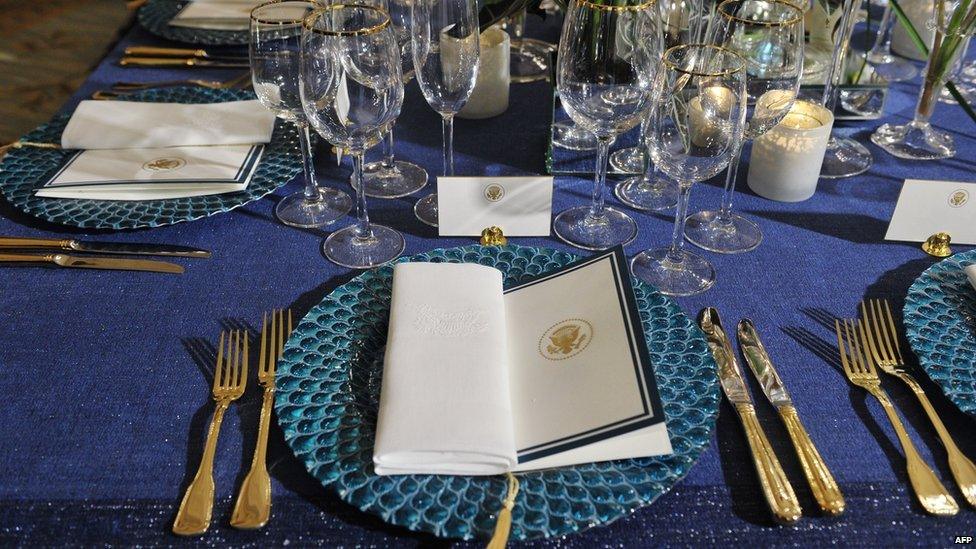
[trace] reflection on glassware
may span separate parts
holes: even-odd
[[[795,101],[802,75],[804,35],[803,12],[793,4],[780,0],[726,0],[719,5],[713,31],[713,42],[738,54],[744,59],[746,68],[747,110],[743,141],[761,136],[778,124],[787,114]],[[689,217],[686,222],[685,235],[689,242],[704,249],[721,253],[741,253],[755,249],[763,239],[762,231],[757,224],[732,210],[732,205],[742,147],[741,141],[732,155],[728,168],[720,209],[701,211]],[[719,88],[724,94],[715,99],[725,101],[729,95],[726,88]],[[696,116],[704,113],[691,108],[691,115]]]
[[[642,174],[644,170],[645,158],[644,147],[638,145],[620,149],[611,154],[609,158],[609,163],[611,168],[618,173],[633,174]]]
[[[552,130],[552,141],[553,145],[570,150],[581,151],[595,150],[597,147],[597,141],[596,136],[576,125],[571,121],[554,122]]]
[[[259,5],[251,11],[249,27],[249,58],[252,71],[253,88],[260,102],[280,119],[291,122],[296,126],[299,136],[305,183],[304,191],[285,196],[275,207],[276,217],[286,225],[305,228],[328,225],[351,211],[352,201],[348,194],[338,190],[317,185],[312,158],[312,150],[308,123],[303,112],[299,92],[299,45],[302,27],[301,22],[303,16],[318,5],[311,1],[290,0]]]
[[[641,140],[643,147],[633,147],[639,151],[638,157],[641,163],[640,174],[623,180],[615,186],[614,193],[617,197],[622,202],[635,209],[645,211],[659,211],[671,208],[678,202],[678,188],[676,183],[664,176],[657,167],[649,135],[652,116],[648,115],[641,125]]]
[[[659,61],[661,38],[654,1],[625,0],[612,6],[592,3],[588,0],[579,0],[570,4],[563,27],[557,61],[557,87],[561,103],[574,122],[596,136],[598,144],[596,165],[591,204],[567,209],[555,217],[553,224],[555,234],[567,243],[584,249],[599,250],[630,242],[636,236],[637,226],[633,219],[623,212],[605,205],[604,194],[609,148],[617,136],[635,127],[645,116],[659,90]],[[606,101],[608,94],[615,96],[620,102]]]
[[[362,175],[365,150],[380,141],[383,134],[398,116],[403,100],[403,87],[399,49],[386,11],[369,6],[336,4],[318,10],[304,20],[301,44],[301,97],[304,110],[313,128],[328,141],[353,156],[357,195],[357,223],[330,234],[323,244],[323,252],[328,259],[339,265],[352,268],[369,268],[391,261],[402,253],[405,243],[401,234],[393,229],[371,223],[367,211]]]
[[[685,222],[692,183],[713,177],[728,166],[741,141],[745,122],[746,94],[745,66],[741,57],[732,51],[712,45],[693,44],[671,47],[664,55],[664,87],[659,108],[655,109],[650,136],[655,163],[664,173],[678,181],[680,191],[671,244],[668,248],[647,250],[637,255],[631,265],[634,276],[657,287],[664,294],[681,296],[697,294],[711,287],[715,280],[715,270],[707,260],[683,249]]]
[[[886,3],[873,46],[866,56],[867,62],[871,64],[877,74],[889,82],[897,82],[913,78],[919,73],[914,64],[907,60],[893,55],[891,51],[892,29],[892,11],[890,3]]]
[[[454,176],[453,139],[453,119],[470,97],[476,82],[480,53],[480,39],[476,0],[415,0],[411,5],[411,39],[415,73],[422,92],[428,104],[443,117],[443,176]],[[438,226],[437,195],[433,193],[418,201],[414,208],[417,218],[428,225]]]
[[[510,49],[510,75],[512,83],[524,83],[547,79],[549,75],[549,67],[550,53],[555,51],[555,46],[538,40],[525,38],[524,32],[526,13],[524,8],[508,19],[504,29],[511,34]]]

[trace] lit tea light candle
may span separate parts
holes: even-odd
[[[726,134],[730,127],[730,117],[734,99],[734,95],[730,89],[720,86],[713,86],[701,89],[700,94],[689,101],[688,116],[692,142],[698,147],[708,147],[720,145],[727,140]]]
[[[787,202],[796,202],[808,199],[815,191],[834,118],[831,112],[818,104],[806,101],[798,100],[780,123],[771,130],[754,141],[748,172],[748,184],[753,191],[768,199]]]

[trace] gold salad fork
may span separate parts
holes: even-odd
[[[947,452],[951,472],[966,499],[971,505],[976,506],[976,466],[960,450],[949,433],[920,385],[905,369],[894,321],[888,301],[875,299],[861,302],[861,307],[866,336],[864,343],[882,371],[903,381],[916,395],[938,434],[941,441]]]
[[[259,362],[258,380],[263,387],[263,400],[260,417],[258,436],[251,467],[241,486],[231,519],[231,525],[237,528],[248,529],[260,528],[266,524],[270,516],[271,504],[271,484],[266,465],[266,452],[271,409],[274,398],[276,363],[281,356],[285,342],[292,329],[292,318],[291,311],[287,310],[287,330],[285,326],[285,312],[281,310],[271,312],[270,327],[266,315],[263,316]]]
[[[835,327],[838,339],[838,347],[842,365],[846,376],[852,384],[863,388],[879,400],[893,427],[904,450],[910,483],[922,507],[930,514],[944,516],[956,515],[959,510],[958,505],[920,455],[908,435],[894,407],[885,391],[881,388],[880,379],[870,356],[862,352],[860,341],[864,340],[865,334],[863,326],[856,320],[845,319],[842,326],[840,320],[835,320]]]
[[[216,445],[220,428],[224,414],[231,402],[241,397],[246,387],[248,363],[248,336],[244,329],[221,333],[217,354],[212,393],[217,406],[208,431],[204,452],[197,472],[186,492],[179,508],[173,527],[173,532],[180,535],[194,535],[203,534],[208,529],[211,519],[215,487],[213,476],[213,464]],[[226,338],[227,344],[226,351],[224,344]]]

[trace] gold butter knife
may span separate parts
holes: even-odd
[[[124,55],[129,56],[157,57],[210,58],[219,58],[228,59],[232,58],[244,61],[248,60],[248,56],[236,56],[214,55],[203,49],[179,48],[175,48],[148,46],[130,46],[124,49]]]
[[[764,495],[775,519],[779,522],[789,524],[797,521],[801,517],[802,511],[794,491],[774,451],[757,418],[751,395],[748,390],[716,309],[709,307],[701,312],[699,323],[718,366],[718,372],[721,386],[726,397],[737,411],[745,432]]]
[[[834,478],[801,422],[792,400],[761,341],[752,321],[744,318],[738,325],[737,334],[740,348],[748,365],[759,382],[765,395],[777,410],[785,425],[797,453],[804,474],[821,509],[831,515],[839,515],[845,510],[845,500]]]
[[[124,56],[118,62],[119,66],[148,67],[191,67],[226,68],[250,68],[249,63],[244,61],[230,60],[224,61],[198,58],[192,57],[187,58],[171,57],[146,57]]]
[[[66,254],[14,254],[0,253],[0,262],[11,263],[47,263],[56,265],[60,267],[117,270],[146,271],[153,272],[179,274],[183,273],[184,269],[181,265],[160,261],[150,260],[71,256]]]

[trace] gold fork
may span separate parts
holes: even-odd
[[[287,331],[285,327],[284,310],[271,311],[270,328],[266,313],[263,317],[259,361],[258,381],[264,388],[257,441],[251,467],[241,486],[231,519],[231,525],[237,528],[248,529],[260,528],[266,524],[270,516],[271,504],[271,484],[266,465],[266,452],[271,409],[274,398],[276,363],[281,356],[285,342],[292,329],[292,319],[291,310],[287,311]]]
[[[933,515],[948,516],[957,514],[959,510],[958,505],[920,455],[908,435],[894,407],[885,391],[881,387],[880,380],[870,356],[863,353],[859,342],[864,340],[864,329],[857,320],[844,319],[842,331],[840,320],[835,320],[835,327],[838,339],[838,348],[843,368],[846,376],[852,384],[864,388],[880,402],[890,421],[904,450],[907,463],[907,470],[910,482],[920,503],[925,510]]]
[[[902,380],[916,395],[938,434],[947,452],[951,472],[966,499],[971,505],[976,506],[976,465],[963,454],[955,443],[920,385],[905,369],[893,318],[888,301],[875,299],[861,302],[862,315],[866,334],[865,345],[869,350],[882,371]]]
[[[231,402],[238,399],[244,392],[246,386],[248,363],[248,336],[242,329],[221,333],[217,354],[212,393],[217,406],[208,431],[204,452],[197,472],[186,492],[179,508],[173,527],[173,532],[180,535],[197,535],[205,532],[210,525],[214,495],[213,462],[219,431],[224,414]],[[223,349],[226,338],[227,348]]]
[[[195,86],[210,89],[233,89],[249,83],[251,75],[250,71],[247,71],[234,78],[224,81],[216,80],[194,79],[175,80],[156,82],[116,82],[111,86],[110,91],[100,93],[107,95],[130,92],[169,87],[188,86]]]

